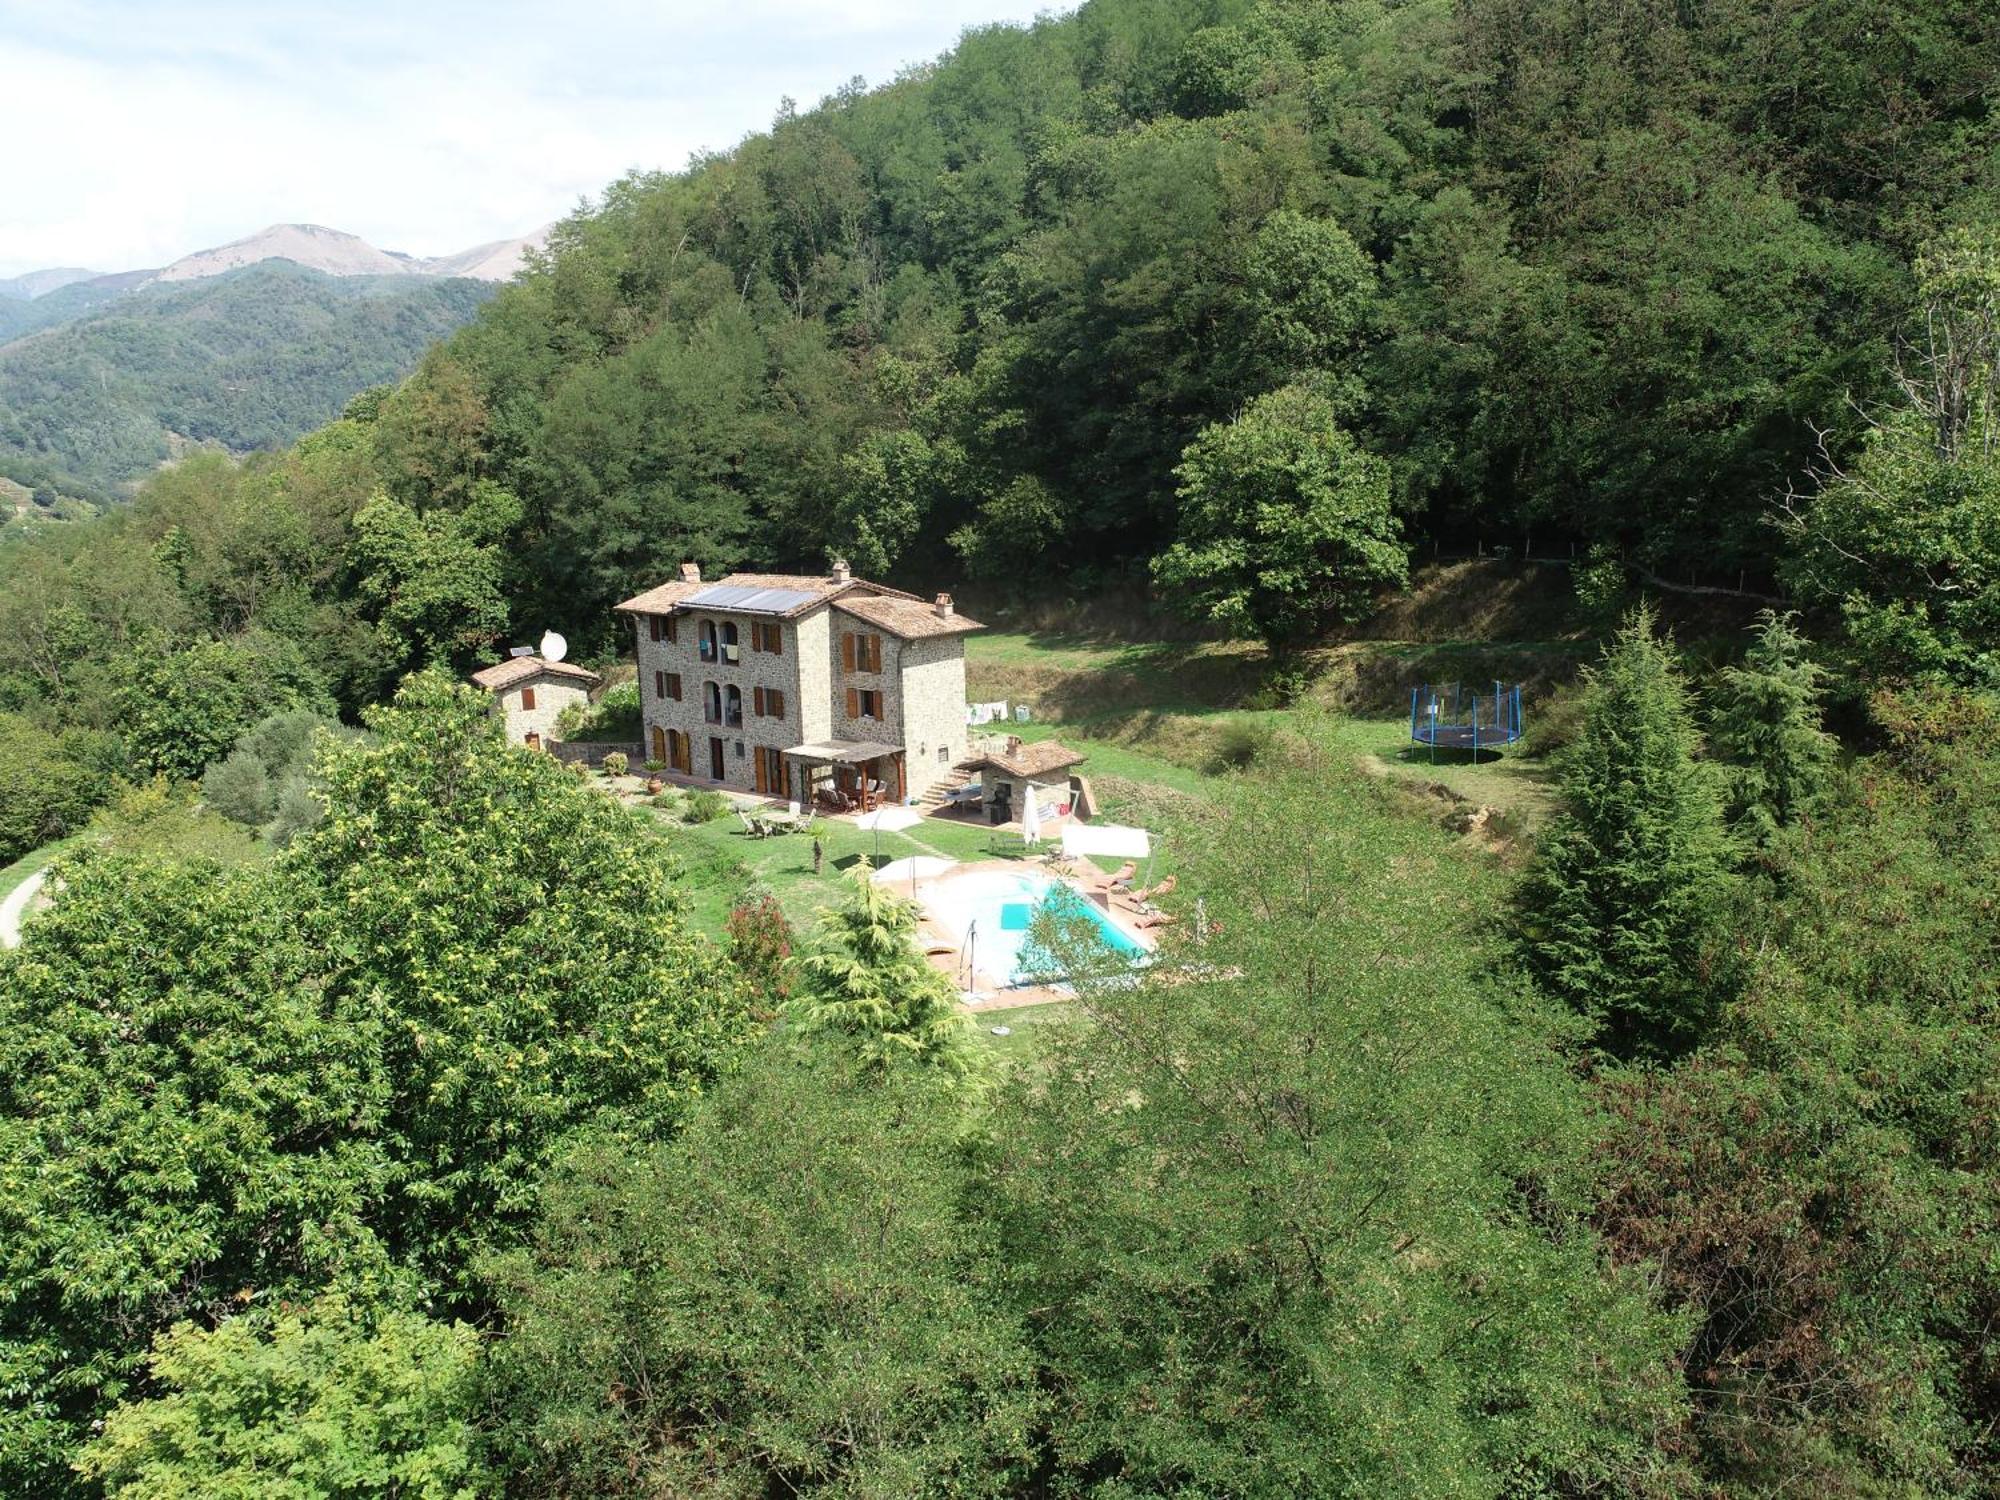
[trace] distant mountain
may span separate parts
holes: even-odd
[[[9,279],[0,280],[0,297],[25,301],[34,299],[71,283],[98,277],[101,273],[86,268],[65,267],[34,271]]]
[[[429,344],[464,323],[493,289],[492,282],[403,270],[386,275],[332,274],[282,258],[260,257],[256,263],[168,280],[149,271],[72,284],[28,306],[66,298],[68,319],[0,346],[0,473],[37,484],[54,474],[74,493],[104,495],[194,444],[211,444],[237,452],[284,443],[336,416],[353,394],[407,374]],[[351,257],[346,247],[328,246],[328,258]]]
[[[376,248],[356,235],[318,225],[291,223],[274,225],[238,241],[192,253],[151,274],[154,282],[167,283],[213,276],[268,260],[283,260],[333,276],[439,276],[498,281],[508,280],[520,269],[526,250],[544,243],[551,225],[524,237],[490,242],[446,256],[422,258]]]

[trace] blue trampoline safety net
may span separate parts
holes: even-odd
[[[1422,684],[1411,692],[1411,736],[1414,742],[1440,747],[1474,749],[1512,744],[1522,735],[1521,686],[1495,683],[1489,691],[1468,690],[1462,684]]]

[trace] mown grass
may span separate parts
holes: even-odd
[[[80,835],[74,836],[43,846],[24,855],[9,865],[0,868],[0,901],[4,899],[27,880],[50,864],[79,841]]]

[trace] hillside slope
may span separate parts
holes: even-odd
[[[0,473],[26,467],[74,479],[98,491],[141,475],[189,442],[214,444],[236,451],[279,445],[335,417],[352,394],[405,375],[428,345],[469,319],[492,286],[459,278],[330,276],[281,261],[267,261],[222,275],[143,289],[0,348]]]

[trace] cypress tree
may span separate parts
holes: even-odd
[[[1667,1055],[1682,1050],[1698,1036],[1719,998],[1704,952],[1729,881],[1730,845],[1724,831],[1720,784],[1713,767],[1697,759],[1699,741],[1686,686],[1647,606],[1630,613],[1596,669],[1587,672],[1585,727],[1560,767],[1565,810],[1549,832],[1523,892],[1519,936],[1528,966],[1549,989],[1598,1023],[1600,1043],[1621,1055]]]
[[[1818,797],[1835,752],[1835,742],[1820,726],[1819,703],[1824,672],[1805,655],[1805,641],[1793,624],[1793,615],[1764,610],[1757,634],[1741,665],[1724,672],[1711,725],[1712,746],[1719,759],[1730,763],[1729,822],[1763,844],[1778,829],[1796,822]]]

